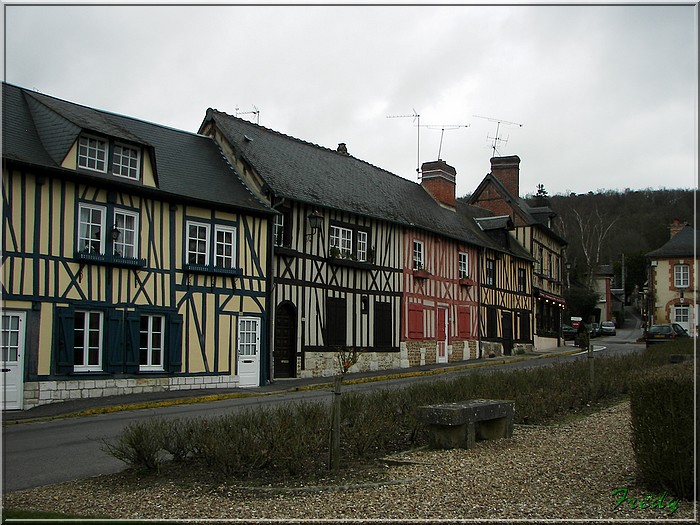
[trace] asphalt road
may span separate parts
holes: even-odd
[[[331,389],[323,389],[283,393],[272,395],[224,400],[207,403],[156,408],[11,425],[3,427],[3,438],[2,491],[7,492],[117,472],[125,468],[125,464],[115,459],[104,451],[104,440],[115,439],[129,423],[155,417],[172,418],[212,417],[243,408],[302,400],[329,402],[332,396]],[[458,374],[485,373],[496,370],[548,366],[554,363],[586,358],[585,354],[524,361],[445,373],[438,376],[428,376],[394,379],[388,381],[345,385],[343,389],[358,391],[400,387],[413,382],[446,380]],[[616,337],[600,338],[592,340],[599,356],[640,351],[644,345],[628,343],[635,338],[633,333],[620,330]]]

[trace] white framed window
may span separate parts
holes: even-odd
[[[368,233],[365,231],[357,231],[357,252],[356,256],[359,261],[367,261],[368,245]]]
[[[105,254],[105,228],[106,208],[102,206],[92,205],[81,203],[79,207],[77,242],[77,251],[81,253],[100,254]]]
[[[138,255],[138,221],[139,217],[137,213],[124,210],[114,210],[114,225],[119,232],[119,235],[113,243],[113,252],[115,256],[134,258]]]
[[[678,305],[674,307],[674,321],[677,323],[687,325],[690,320],[690,309],[688,305]]]
[[[224,268],[234,268],[236,249],[236,229],[237,228],[217,225],[215,228],[215,253],[214,266]]]
[[[107,172],[108,141],[97,137],[83,135],[79,138],[78,149],[78,166],[88,169],[101,172]]]
[[[260,334],[260,324],[256,318],[239,318],[239,356],[252,356],[257,354],[258,345]]]
[[[413,270],[421,269],[425,269],[424,262],[424,246],[422,241],[414,240],[413,243]]]
[[[274,245],[277,246],[284,246],[284,214],[275,215],[273,225]]]
[[[689,287],[690,274],[689,265],[685,264],[678,264],[674,266],[674,286],[677,288],[685,288]]]
[[[491,286],[495,285],[496,266],[495,259],[486,259],[485,270],[486,268],[485,284]]]
[[[207,265],[209,260],[209,233],[210,227],[206,224],[187,221],[187,237],[186,264],[203,265]]]
[[[140,166],[140,150],[123,144],[116,143],[113,147],[112,154],[112,173],[118,176],[125,177],[134,180],[139,180]]]
[[[352,253],[352,230],[338,226],[331,225],[330,230],[330,248],[336,247],[343,255],[348,255]]]
[[[459,279],[467,278],[469,274],[468,263],[468,254],[464,252],[459,252],[458,266],[459,274]]]
[[[103,313],[98,311],[76,311],[74,319],[74,371],[102,371],[102,366],[103,317]]]
[[[157,315],[142,315],[140,319],[140,354],[139,369],[143,371],[162,371],[164,367],[163,359],[164,355],[164,340],[165,320],[163,316]]]

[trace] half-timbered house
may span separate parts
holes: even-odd
[[[272,210],[247,188],[213,139],[82,106],[3,83],[3,171],[2,344],[4,408],[21,408],[70,399],[159,390],[256,386],[267,380],[267,312]]]
[[[551,229],[556,215],[549,207],[532,207],[519,196],[519,170],[520,158],[516,156],[491,158],[491,172],[486,175],[469,199],[467,203],[489,210],[496,215],[510,217],[514,227],[512,234],[515,238],[535,260],[532,288],[535,321],[534,332],[534,344],[539,349],[557,347],[561,342],[561,318],[565,302],[563,298],[563,255],[568,242]]]

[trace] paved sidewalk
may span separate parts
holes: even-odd
[[[205,401],[213,401],[242,396],[258,396],[307,389],[329,387],[333,384],[333,377],[278,379],[264,386],[252,388],[207,389],[166,391],[91,398],[68,401],[43,405],[25,411],[3,411],[2,416],[2,424],[9,424],[37,420],[79,416],[105,412],[200,402]],[[412,368],[372,371],[347,374],[344,380],[346,384],[356,382],[383,381],[423,375],[433,375],[462,369],[496,365],[505,363],[579,353],[581,349],[574,347],[570,341],[566,346],[527,354],[476,359],[445,364],[431,364]]]

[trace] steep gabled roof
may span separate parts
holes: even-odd
[[[150,151],[156,166],[157,191],[170,196],[196,200],[213,205],[223,205],[254,211],[269,212],[269,207],[245,186],[240,176],[228,162],[216,142],[211,138],[87,107],[3,83],[3,158],[34,166],[64,171],[66,175],[78,173],[61,167],[64,158],[81,133],[95,133],[142,146]],[[148,187],[120,178],[94,172],[89,177],[118,185],[128,186],[133,191]]]
[[[289,136],[213,109],[209,109],[200,130],[212,121],[234,149],[236,154],[254,169],[269,190],[276,196],[322,207],[340,210],[409,227],[419,228],[463,242],[498,250],[502,249],[479,230],[473,220],[473,214],[456,212],[440,206],[422,186],[352,156]]]
[[[648,258],[664,258],[691,257],[695,257],[695,248],[697,244],[698,232],[693,226],[686,225],[668,241],[661,247],[646,254]]]
[[[527,201],[518,196],[513,195],[492,173],[488,173],[484,178],[468,200],[468,204],[478,204],[478,198],[488,185],[493,185],[502,197],[504,201],[511,205],[514,210],[528,226],[535,226],[540,228],[562,245],[568,245],[568,242],[553,231],[549,226],[549,220],[557,216],[550,207],[533,207],[528,204]]]

